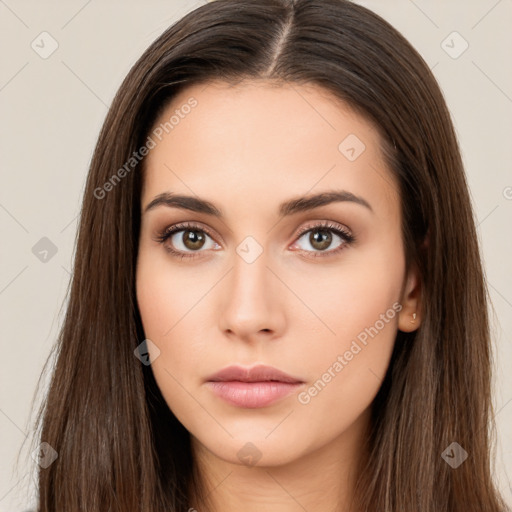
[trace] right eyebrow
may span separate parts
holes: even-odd
[[[219,218],[223,218],[223,213],[209,201],[192,196],[180,195],[172,194],[167,191],[156,196],[144,209],[144,213],[159,206],[163,206],[179,208],[215,216]]]

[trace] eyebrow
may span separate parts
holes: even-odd
[[[342,190],[338,190],[294,198],[280,204],[279,209],[280,216],[289,216],[294,214],[311,210],[326,205],[337,202],[351,202],[362,206],[373,212],[371,205],[363,198],[355,195],[350,192]],[[179,208],[214,216],[223,220],[224,217],[221,211],[212,203],[198,197],[183,195],[173,194],[169,192],[165,192],[158,195],[148,204],[144,210],[145,213],[160,206]]]

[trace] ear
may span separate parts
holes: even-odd
[[[421,283],[419,271],[416,264],[411,264],[411,267],[406,277],[400,302],[402,308],[398,317],[398,330],[405,332],[413,332],[420,326],[422,318],[421,317],[421,300]]]

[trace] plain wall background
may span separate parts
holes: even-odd
[[[66,290],[70,275],[79,208],[91,155],[108,107],[124,76],[147,46],[173,22],[201,4],[203,0],[131,1],[96,0],[44,1],[0,0],[0,112],[1,183],[0,196],[1,255],[0,280],[0,310],[2,319],[0,409],[0,511],[23,511],[34,505],[34,463],[30,456],[30,406],[42,367],[57,336],[63,318]],[[498,435],[496,469],[499,486],[512,505],[512,340],[512,279],[511,272],[512,250],[510,222],[512,218],[512,75],[512,0],[433,1],[421,0],[359,0],[361,4],[380,14],[401,32],[423,56],[441,85],[457,131],[473,200],[490,292],[496,315],[493,319],[496,364],[494,397]],[[43,263],[31,250],[45,236],[54,244],[58,252]],[[59,46],[46,60],[31,47],[33,41],[39,53],[51,49],[52,40],[47,36],[38,36],[46,30]],[[28,439],[16,470],[16,458],[27,435]]]

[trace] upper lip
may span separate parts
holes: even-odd
[[[292,376],[276,368],[265,365],[258,365],[248,368],[249,367],[237,366],[236,365],[226,367],[207,378],[206,381],[230,381],[251,382],[274,381],[289,383],[303,383],[301,379]]]

